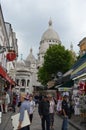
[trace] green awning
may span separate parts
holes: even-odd
[[[74,81],[73,80],[69,80],[71,81],[66,82],[57,88],[64,87],[68,88],[69,86],[69,88],[73,86],[74,85]]]

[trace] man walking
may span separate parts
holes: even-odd
[[[62,130],[68,130],[68,122],[69,110],[67,100],[67,95],[64,95],[62,103],[62,109],[63,117]]]
[[[18,130],[30,130],[30,126],[28,125],[22,128],[21,128],[23,120],[24,120],[24,114],[25,110],[27,110],[28,116],[29,119],[30,107],[29,98],[26,96],[24,96],[24,100],[21,104],[20,109],[20,115],[19,119]]]
[[[39,103],[38,110],[41,120],[42,130],[46,130],[50,130],[50,120],[49,109],[50,105],[48,99],[47,95],[46,97],[45,95],[43,98]],[[45,125],[46,122],[46,126]],[[44,128],[46,127],[46,129]]]

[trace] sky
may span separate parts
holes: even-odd
[[[33,50],[33,54],[37,59],[37,55],[39,51],[39,47],[41,38],[43,34],[48,28],[48,23],[51,17],[53,24],[53,28],[58,34],[62,43],[65,47],[66,49],[70,49],[70,45],[72,42],[74,51],[75,51],[77,55],[79,51],[78,43],[85,37],[86,37],[86,0],[0,0],[2,8],[2,10],[5,22],[10,22],[15,33],[18,40],[19,60],[22,53],[23,55],[23,59],[25,59],[28,55],[31,47]]]

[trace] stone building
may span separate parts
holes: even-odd
[[[86,37],[85,37],[79,42],[78,46],[80,47],[80,56],[83,56],[81,55],[86,54]]]
[[[2,13],[1,3],[0,5],[0,95],[1,95],[4,89],[9,87],[10,86],[16,85],[15,84],[15,75],[14,71],[15,69],[15,65],[18,55],[18,47],[17,42],[16,35],[14,35],[15,33],[13,31],[11,24],[4,21],[3,12]],[[9,49],[12,49],[15,53],[16,58],[15,59],[14,61],[10,61],[8,60],[7,55],[9,52],[10,57],[8,58],[12,58],[11,57],[10,53],[11,54],[9,51]]]
[[[48,29],[44,32],[41,38],[39,49],[38,55],[38,59],[36,59],[33,55],[32,49],[30,49],[30,53],[24,61],[21,57],[21,60],[17,62],[16,67],[16,80],[17,84],[16,89],[21,92],[27,92],[31,93],[35,90],[33,89],[39,88],[44,86],[40,85],[42,84],[38,82],[37,74],[39,66],[40,67],[41,67],[44,61],[44,55],[49,47],[50,45],[55,44],[61,44],[60,38],[59,37],[57,33],[53,28],[52,24],[52,20],[49,20],[49,25]]]
[[[61,42],[58,34],[53,28],[52,24],[52,20],[50,18],[49,22],[49,26],[48,29],[44,32],[41,38],[39,49],[38,58],[38,64],[37,66],[39,69],[40,65],[41,67],[44,61],[44,55],[47,50],[49,47],[50,46],[54,44],[61,44]]]
[[[37,65],[37,62],[34,56],[33,57],[32,49],[31,47],[30,52],[30,53],[24,61],[21,57],[21,60],[16,63],[16,80],[17,86],[16,87],[17,91],[22,92],[28,93],[26,92],[31,93],[33,92],[33,86],[36,85],[37,78],[36,80],[37,69],[35,68],[37,68],[36,63]]]

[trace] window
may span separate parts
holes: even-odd
[[[25,79],[22,79],[21,81],[21,85],[24,86],[25,86]]]
[[[30,80],[27,80],[27,86],[29,86],[29,84]]]
[[[19,79],[16,79],[16,82],[18,86],[19,84]]]
[[[21,92],[25,92],[25,88],[21,88],[20,90]]]

